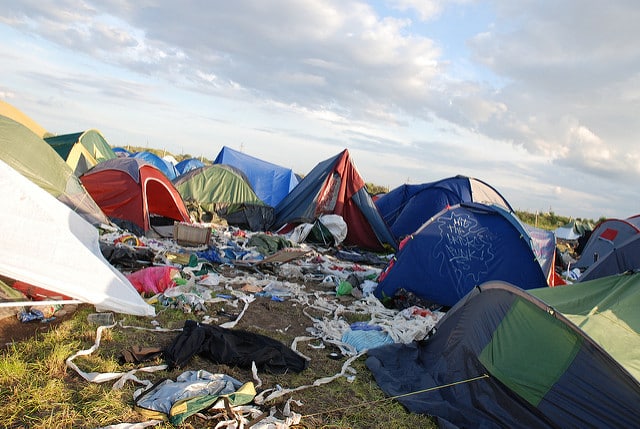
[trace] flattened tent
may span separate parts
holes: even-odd
[[[586,269],[600,258],[605,256],[615,248],[634,235],[640,233],[640,228],[627,220],[617,219],[606,219],[601,222],[595,227],[588,240],[578,260],[574,265],[575,268]]]
[[[408,395],[398,399],[409,411],[436,416],[441,427],[570,428],[597,427],[636,428],[640,419],[640,312],[640,274],[608,277],[574,285],[525,291],[507,283],[492,281],[475,288],[440,320],[427,340],[406,345],[396,344],[370,350],[366,363],[386,395],[395,396],[431,389],[427,392]]]
[[[0,248],[0,274],[84,302],[94,304],[98,310],[145,316],[155,316],[154,308],[146,303],[131,284],[121,273],[108,263],[101,253],[98,240],[98,230],[42,189],[0,160],[0,185],[3,190],[3,207],[0,213],[0,226],[3,244]]]
[[[113,219],[121,219],[131,222],[139,227],[146,233],[150,232],[152,224],[152,217],[157,216],[184,222],[190,222],[189,214],[180,195],[168,178],[154,166],[136,158],[129,157],[111,159],[100,163],[79,177],[89,193],[107,216]]]
[[[317,164],[314,168],[275,208],[276,218],[273,229],[280,230],[286,225],[293,226],[303,223],[313,223],[323,214],[335,214],[341,216],[347,224],[347,236],[343,243],[371,250],[384,250],[386,245],[395,249],[397,244],[391,232],[380,215],[367,191],[365,182],[358,172],[346,148],[337,155]]]
[[[109,220],[83,187],[71,169],[57,153],[43,140],[23,125],[7,117],[0,116],[0,159],[69,207],[93,225],[108,224]]]
[[[174,185],[186,203],[190,205],[195,203],[202,211],[214,214],[224,219],[230,224],[254,231],[267,231],[274,220],[273,208],[262,202],[245,179],[240,171],[230,166],[219,164],[213,164],[195,169],[177,177],[174,181]]]
[[[44,139],[67,163],[78,177],[100,162],[110,159],[116,158],[116,155],[109,145],[104,137],[98,130],[91,129],[86,131],[70,134],[47,137]]]
[[[130,157],[136,158],[154,166],[159,170],[171,181],[175,179],[178,175],[175,166],[171,162],[167,161],[155,154],[151,152],[146,151],[131,153]]]
[[[513,210],[505,198],[494,188],[481,180],[459,175],[433,182],[413,185],[405,184],[398,187],[376,199],[375,203],[376,207],[398,241],[417,230],[422,224],[447,207],[466,202],[473,202],[500,206],[511,213]]]
[[[489,280],[500,280],[512,282],[525,289],[547,286],[547,276],[537,258],[530,235],[515,216],[499,207],[473,203],[463,203],[444,209],[403,241],[398,252],[381,274],[374,295],[383,300],[393,297],[398,289],[403,289],[431,302],[445,306],[452,306],[468,293],[472,288]]]
[[[562,226],[555,229],[554,233],[557,239],[565,240],[570,241],[579,239],[587,233],[590,233],[593,229],[593,224],[573,219],[566,224]]]
[[[243,172],[247,180],[258,197],[267,205],[274,207],[298,184],[298,179],[292,170],[248,155],[224,146],[218,154],[213,164],[223,164],[232,166]]]

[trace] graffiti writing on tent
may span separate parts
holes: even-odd
[[[433,256],[440,261],[440,274],[448,272],[454,276],[456,281],[460,282],[466,277],[471,278],[474,282],[478,282],[488,274],[490,265],[495,256],[492,234],[487,227],[483,227],[478,224],[477,219],[471,217],[467,214],[456,214],[452,212],[447,216],[442,216],[436,220],[439,233],[439,241],[433,249]]]

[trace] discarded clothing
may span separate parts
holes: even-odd
[[[214,247],[211,247],[204,251],[196,252],[197,257],[201,259],[205,259],[213,263],[222,263],[224,262],[218,250]]]
[[[181,368],[196,354],[204,358],[211,359],[214,363],[225,364],[246,368],[251,368],[251,363],[255,362],[257,369],[275,374],[282,374],[289,371],[300,372],[308,367],[308,361],[279,341],[266,336],[246,331],[226,329],[218,326],[205,324],[190,320],[186,320],[182,331],[164,352],[164,357],[170,368]]]
[[[422,298],[418,296],[414,293],[403,288],[399,288],[395,293],[391,300],[392,307],[401,310],[415,306],[421,307],[427,309],[431,311],[436,311],[440,310],[444,307],[441,305]]]
[[[178,277],[180,272],[177,268],[169,266],[155,266],[151,267],[147,267],[126,276],[138,292],[142,293],[153,294],[161,293],[168,289],[176,286],[175,278]]]
[[[370,350],[385,345],[394,343],[393,339],[385,332],[374,330],[362,330],[359,329],[355,330],[349,330],[345,331],[342,337],[342,342],[352,345],[358,353],[364,350]]]
[[[252,247],[256,247],[259,252],[264,255],[269,255],[274,253],[284,248],[291,247],[293,244],[288,240],[280,236],[269,235],[263,234],[256,234],[249,239],[247,245]]]
[[[162,355],[162,347],[151,347],[133,346],[129,348],[124,350],[123,350],[119,359],[121,363],[139,363],[156,359]]]
[[[135,409],[148,418],[167,420],[176,425],[181,423],[193,414],[215,406],[218,401],[224,402],[223,397],[228,404],[233,406],[245,404],[252,401],[256,393],[252,381],[244,384],[227,375],[210,373],[203,370],[198,371],[187,371],[177,377],[175,382],[169,379],[165,379],[157,383],[147,390],[141,393],[135,400]]]
[[[376,254],[371,252],[351,250],[343,250],[339,250],[335,253],[335,257],[341,260],[359,263],[364,263],[368,265],[377,266],[384,266],[389,263],[388,259],[381,257]]]
[[[124,245],[117,245],[106,243],[100,241],[100,250],[103,255],[114,267],[122,269],[135,269],[151,265],[155,257],[155,254],[153,250],[149,248],[131,247]]]

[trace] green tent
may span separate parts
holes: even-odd
[[[631,275],[627,274],[604,277],[586,282],[563,287],[535,289],[528,292],[552,306],[554,310],[561,313],[578,327],[612,356],[615,360],[640,381],[640,313],[640,274]]]
[[[44,139],[67,163],[78,177],[100,162],[110,159],[116,158],[116,155],[99,130],[91,129],[83,132],[47,137]]]
[[[230,224],[254,231],[265,231],[270,227],[274,220],[273,208],[265,204],[255,193],[241,172],[230,166],[222,164],[214,164],[195,169],[177,177],[173,183],[187,206],[197,205],[200,210],[215,215],[224,219]]]
[[[412,411],[436,416],[442,426],[454,427],[565,428],[590,427],[638,427],[640,415],[640,273],[627,273],[559,287],[524,290],[514,285],[498,281],[487,282],[473,289],[440,320],[427,340],[408,345],[397,344],[370,350],[367,365],[384,391],[391,396],[404,396],[398,400]],[[426,392],[404,397],[412,392]]]
[[[5,116],[0,116],[0,159],[58,199],[92,224],[96,225],[110,223],[105,215],[86,191],[71,169],[52,147],[25,126]]]

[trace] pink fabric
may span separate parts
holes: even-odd
[[[166,266],[154,266],[152,267],[147,267],[126,276],[138,292],[155,295],[164,291],[177,285],[173,279],[179,271],[177,268]]]

